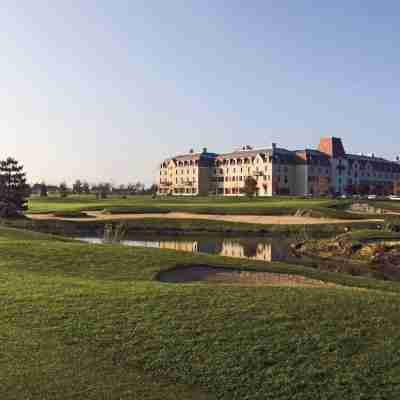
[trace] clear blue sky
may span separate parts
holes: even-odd
[[[168,155],[206,147],[214,151],[226,151],[240,144],[264,145],[276,142],[283,147],[293,148],[315,147],[321,135],[341,136],[348,151],[371,152],[390,158],[400,153],[398,125],[400,96],[399,88],[400,66],[400,3],[395,1],[270,1],[266,0],[248,1],[131,0],[99,1],[8,0],[2,3],[0,15],[1,81],[0,158],[11,154],[24,162],[31,181],[44,179],[51,184],[85,177],[90,181],[112,180],[116,183],[142,180],[149,184],[155,176],[158,162]]]

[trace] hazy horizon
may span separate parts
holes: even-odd
[[[273,142],[290,149],[315,148],[321,136],[340,136],[347,151],[370,153],[393,160],[400,152],[397,147],[398,81],[400,58],[398,53],[400,5],[394,2],[353,4],[341,0],[332,4],[316,5],[310,1],[284,2],[254,1],[245,5],[238,1],[118,1],[54,2],[39,0],[10,2],[3,7],[0,19],[3,30],[0,40],[2,47],[2,88],[0,102],[2,109],[0,159],[12,155],[25,165],[30,183],[44,181],[50,184],[85,179],[90,182],[111,181],[117,184],[140,181],[150,184],[157,175],[158,163],[167,157],[194,149],[198,151],[205,147],[214,152],[226,152],[242,144],[269,145]]]

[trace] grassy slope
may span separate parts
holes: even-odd
[[[302,273],[308,276],[377,290],[286,288],[246,288],[200,284],[188,285],[161,284],[152,280],[159,270],[183,264],[196,263],[236,265],[237,260],[172,252],[63,242],[32,233],[23,233],[20,238],[18,231],[1,228],[0,233],[0,380],[2,399],[97,399],[101,398],[114,399],[313,399],[398,399],[400,394],[399,369],[400,285],[348,277],[278,264],[246,262],[240,266],[247,268]]]

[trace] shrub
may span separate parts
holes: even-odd
[[[0,201],[0,218],[13,218],[22,216],[22,214],[21,210],[19,210],[17,206],[15,206],[12,202]]]
[[[385,231],[394,232],[400,232],[400,216],[386,216],[384,222],[384,229]]]
[[[103,242],[106,243],[112,244],[119,243],[123,240],[126,234],[126,228],[125,224],[121,223],[120,223],[116,225],[110,224],[106,224],[104,228]]]

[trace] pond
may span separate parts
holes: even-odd
[[[154,235],[150,237],[134,235],[136,236],[126,238],[119,243],[128,246],[153,248],[173,250],[187,252],[212,254],[230,257],[266,261],[282,261],[288,259],[290,252],[289,248],[290,242],[284,239],[269,238],[261,237],[237,237],[233,238],[213,237],[200,237],[181,238],[160,236]],[[92,243],[100,244],[104,242],[102,238],[96,237],[81,237],[79,240]]]

